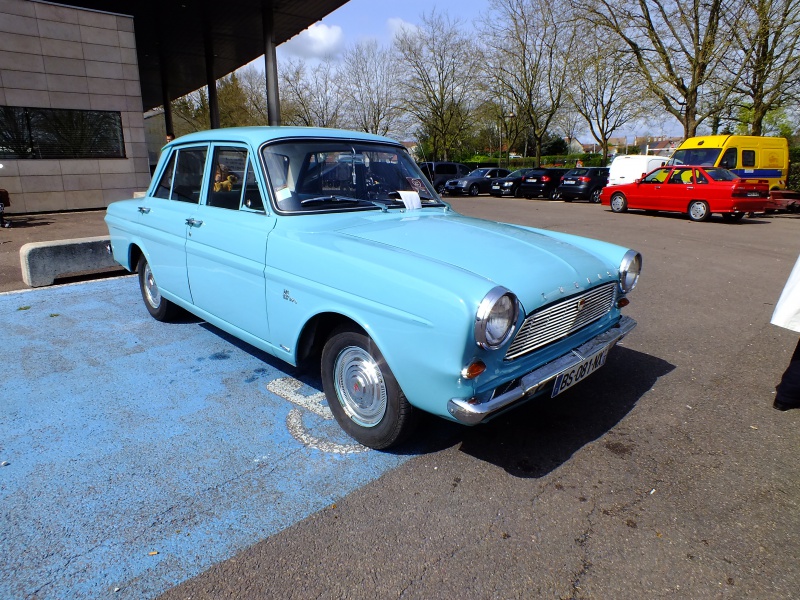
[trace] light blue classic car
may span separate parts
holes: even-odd
[[[330,408],[342,428],[359,443],[378,449],[398,444],[410,432],[419,409],[465,424],[478,424],[538,394],[558,395],[602,366],[610,349],[636,325],[620,312],[639,277],[643,259],[633,250],[586,238],[465,217],[442,202],[402,145],[390,139],[358,132],[308,128],[224,128],[183,136],[165,147],[146,197],[112,203],[106,215],[115,260],[131,271],[137,271],[145,307],[157,320],[169,320],[180,306],[225,331],[293,365],[312,360],[320,366],[322,384]]]

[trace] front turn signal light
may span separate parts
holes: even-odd
[[[463,369],[461,373],[462,377],[469,380],[476,378],[486,370],[486,365],[481,361],[475,361]]]

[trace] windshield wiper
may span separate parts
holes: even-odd
[[[322,196],[305,199],[301,201],[301,205],[304,205],[312,203],[324,203],[328,202],[333,203],[349,203],[353,204],[362,203],[366,203],[371,204],[379,208],[384,212],[388,211],[385,205],[375,201],[367,199],[356,198],[344,196],[332,195],[325,195],[327,196]]]

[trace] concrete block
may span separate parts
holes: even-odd
[[[59,277],[90,271],[97,271],[118,266],[107,249],[110,237],[92,237],[55,241],[27,243],[20,248],[20,257],[23,280],[29,287],[38,287],[50,285]]]

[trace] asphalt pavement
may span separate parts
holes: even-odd
[[[565,599],[718,598],[796,599],[800,583],[800,411],[777,412],[771,406],[775,386],[797,342],[797,335],[768,324],[776,300],[800,250],[800,216],[773,214],[726,225],[718,218],[695,224],[680,216],[612,213],[598,205],[484,197],[452,200],[459,212],[599,238],[635,248],[644,254],[644,273],[625,311],[640,323],[597,373],[556,399],[536,401],[482,426],[466,428],[431,419],[424,421],[415,445],[399,453],[332,453],[305,445],[310,437],[288,435],[293,389],[274,392],[275,381],[303,377],[196,320],[167,326],[144,318],[134,278],[124,278],[0,295],[7,355],[0,455],[16,447],[29,449],[0,470],[3,505],[34,516],[19,524],[6,509],[0,540],[6,568],[0,578],[3,591],[34,572],[24,597],[78,597],[249,598],[553,598]],[[6,267],[6,250],[34,233],[50,240],[104,234],[101,212],[33,217],[27,226],[0,231],[0,285],[18,289]],[[301,390],[304,422],[317,425],[310,438],[336,435],[313,414],[315,382],[306,379]],[[317,457],[293,472],[286,459],[267,469],[261,456]],[[299,496],[278,499],[279,481],[291,481]],[[83,546],[51,543],[66,532]],[[262,527],[253,515],[261,510],[274,527]],[[74,418],[59,417],[70,404],[79,409]],[[221,443],[225,452],[190,449]],[[120,446],[141,450],[121,460]],[[87,326],[82,314],[95,315],[99,322]],[[100,467],[117,465],[111,480]],[[177,372],[164,367],[180,355]],[[122,407],[104,406],[112,395]],[[71,452],[71,440],[87,438]]]

